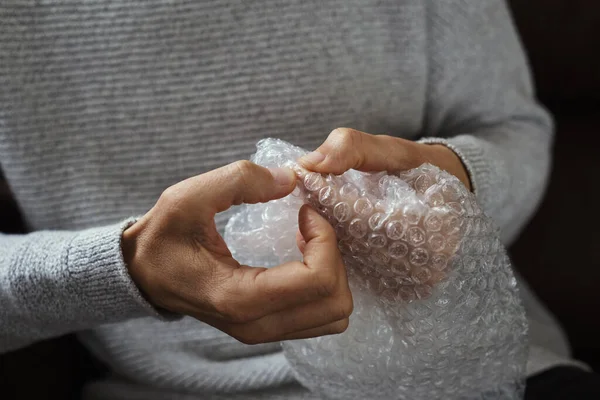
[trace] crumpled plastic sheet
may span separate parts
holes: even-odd
[[[472,195],[457,178],[429,164],[396,174],[349,171],[340,176],[322,175],[301,169],[295,161],[307,151],[277,139],[263,139],[251,161],[266,167],[292,167],[299,177],[298,186],[292,194],[280,200],[254,205],[244,205],[230,220],[226,228],[225,239],[235,258],[242,264],[270,267],[303,258],[296,245],[297,212],[304,202],[310,204],[334,226],[346,268],[355,306],[348,330],[342,334],[287,342],[281,345],[301,384],[325,398],[346,399],[408,399],[412,400],[453,399],[518,399],[523,397],[527,346],[526,341],[527,323],[509,260],[491,220],[485,216]]]

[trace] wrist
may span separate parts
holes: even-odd
[[[418,144],[421,163],[429,163],[457,177],[465,186],[471,192],[472,187],[469,175],[466,168],[461,159],[452,149],[442,144],[415,143]]]
[[[144,224],[142,220],[138,220],[126,229],[123,232],[121,238],[121,249],[124,262],[131,279],[148,302],[150,300],[147,292],[145,278],[143,272],[142,264],[141,260],[142,256],[142,246],[140,246],[140,239]]]

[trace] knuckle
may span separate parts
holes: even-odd
[[[354,309],[353,299],[352,299],[351,295],[347,295],[341,300],[342,318],[349,318],[351,315]]]
[[[364,155],[362,151],[363,133],[349,128],[336,128],[330,135],[330,140],[331,146],[335,149],[337,157],[345,160],[350,163],[350,167],[357,168],[361,166],[364,162]]]
[[[243,323],[248,321],[247,314],[242,311],[237,307],[233,304],[228,296],[219,295],[213,299],[213,306],[216,311],[222,318],[228,322],[233,323]]]
[[[345,297],[341,299],[336,299],[336,300],[332,308],[333,308],[331,315],[332,317],[332,321],[337,321],[349,318],[353,310],[353,306],[352,301],[348,301]]]
[[[330,136],[337,144],[342,146],[347,145],[351,145],[356,137],[357,131],[347,128],[336,128],[331,132]]]
[[[337,290],[338,283],[338,279],[337,275],[331,271],[327,270],[318,274],[316,287],[318,296],[325,298],[331,297]]]
[[[245,180],[256,171],[257,166],[251,162],[247,160],[240,160],[233,163],[232,166],[236,172],[236,177],[242,180]]]
[[[232,202],[233,204],[238,205],[244,202],[245,195],[252,186],[252,177],[256,170],[257,166],[249,161],[247,160],[241,160],[235,162],[231,165],[232,171],[232,175],[233,183],[241,189],[236,193],[235,197]]]
[[[233,321],[236,323],[246,323],[251,322],[256,320],[257,318],[254,313],[245,311],[234,311],[230,314],[232,314]]]
[[[182,201],[184,196],[181,189],[175,185],[169,187],[163,191],[159,198],[161,202],[166,204],[170,206],[173,206],[178,204]]]
[[[251,319],[245,314],[240,312],[235,310],[235,309],[231,307],[227,309],[227,317],[229,321],[233,323],[240,324],[248,322]]]
[[[181,222],[181,218],[185,216],[187,204],[186,203],[186,187],[180,183],[169,187],[162,192],[156,204],[157,209],[161,211],[156,215],[165,217],[168,224],[175,224],[175,221]]]
[[[271,336],[265,333],[264,327],[261,327],[260,324],[243,324],[241,325],[233,326],[228,333],[231,336],[242,343],[249,345],[253,345],[270,342],[274,340]]]
[[[254,345],[262,343],[262,341],[256,336],[250,333],[246,332],[241,332],[237,334],[232,334],[233,337],[240,342],[247,345]]]
[[[332,312],[331,313],[331,321],[338,321],[348,317],[348,315],[346,315],[346,311],[343,306],[339,305],[335,305]]]
[[[206,265],[209,270],[214,270],[214,262],[203,254],[200,250],[204,249],[208,241],[206,235],[204,234],[205,230],[203,229],[197,229],[199,230],[194,230],[185,235],[188,241],[196,252],[198,252],[195,256],[202,260],[202,265]]]
[[[250,190],[254,185],[256,181],[256,176],[261,168],[257,165],[247,160],[240,160],[232,164],[233,171],[233,179],[236,185],[241,188],[236,198],[233,202],[235,204],[239,204],[244,202],[244,194]]]
[[[333,331],[334,334],[339,334],[344,332],[348,329],[349,325],[349,319],[347,318],[344,319],[334,324]]]

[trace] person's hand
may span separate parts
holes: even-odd
[[[318,173],[339,175],[350,169],[371,172],[387,171],[392,174],[416,168],[425,163],[430,163],[456,176],[470,191],[470,184],[467,172],[459,158],[452,150],[442,145],[428,145],[383,135],[376,136],[345,128],[340,128],[333,131],[326,140],[318,149],[299,160],[300,165],[307,170]],[[460,218],[452,213],[435,214],[432,219],[417,217],[418,222],[408,222],[409,216],[403,214],[407,210],[403,210],[401,214],[397,214],[390,224],[397,220],[406,230],[406,237],[395,238],[393,242],[397,249],[403,249],[404,254],[393,259],[386,252],[380,253],[375,249],[367,257],[371,257],[368,264],[392,269],[397,278],[403,278],[403,285],[395,289],[386,291],[388,298],[411,301],[417,298],[427,298],[431,293],[432,287],[447,276],[447,261],[453,257],[462,239]],[[340,241],[340,248],[344,255],[352,256],[359,246],[356,242],[356,236]],[[376,231],[369,224],[359,241],[366,248],[365,237],[372,235],[381,236],[381,227]],[[353,268],[351,256],[347,267],[364,280],[369,280],[369,273],[363,268]],[[357,194],[342,199],[352,210],[356,208]],[[334,178],[328,181],[332,193],[342,193]],[[342,232],[350,230],[347,223],[341,222],[335,229]],[[329,209],[323,205],[322,211],[325,215],[334,213],[333,204]],[[433,221],[438,225],[444,225],[430,231],[427,224]],[[418,238],[426,234],[429,240],[424,244]],[[371,284],[375,292],[379,295],[380,289],[378,285]],[[419,191],[424,194],[429,187],[420,187]],[[371,213],[377,214],[384,211],[373,209]],[[415,257],[418,251],[419,258],[427,258],[424,262]],[[309,189],[314,198],[318,198],[319,192],[312,193]],[[444,202],[451,202],[455,200],[444,198]],[[359,217],[365,220],[368,216],[363,215]]]
[[[224,241],[217,231],[214,221],[215,214],[237,204],[265,202],[283,197],[295,188],[295,176],[290,169],[269,170],[244,160],[183,181],[167,189],[149,212],[124,232],[122,240],[123,254],[131,277],[152,304],[169,311],[192,316],[217,328],[244,343],[249,344],[312,337],[343,332],[347,328],[353,307],[352,297],[333,228],[314,210],[306,205],[298,212],[304,258],[303,262],[292,262],[268,269],[241,265],[234,260]]]
[[[373,135],[347,128],[337,128],[332,132],[324,143],[316,150],[300,159],[300,164],[308,170],[321,173],[341,174],[350,169],[371,172],[386,171],[393,173],[418,167],[424,163],[429,163],[454,175],[471,191],[471,185],[468,174],[459,157],[450,149],[443,145],[437,145],[423,144],[395,137],[384,135]]]

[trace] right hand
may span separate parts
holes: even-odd
[[[338,248],[334,231],[327,221],[307,205],[300,209],[299,225],[303,243],[303,262],[290,262],[270,269],[240,265],[232,256],[214,223],[214,215],[238,204],[265,202],[283,197],[295,188],[295,176],[290,169],[267,169],[246,161],[240,161],[183,181],[165,190],[154,207],[145,215],[123,233],[122,246],[125,261],[132,279],[154,306],[177,313],[189,315],[209,324],[246,344],[251,344],[312,337],[343,332],[347,328],[353,304],[345,269]]]

